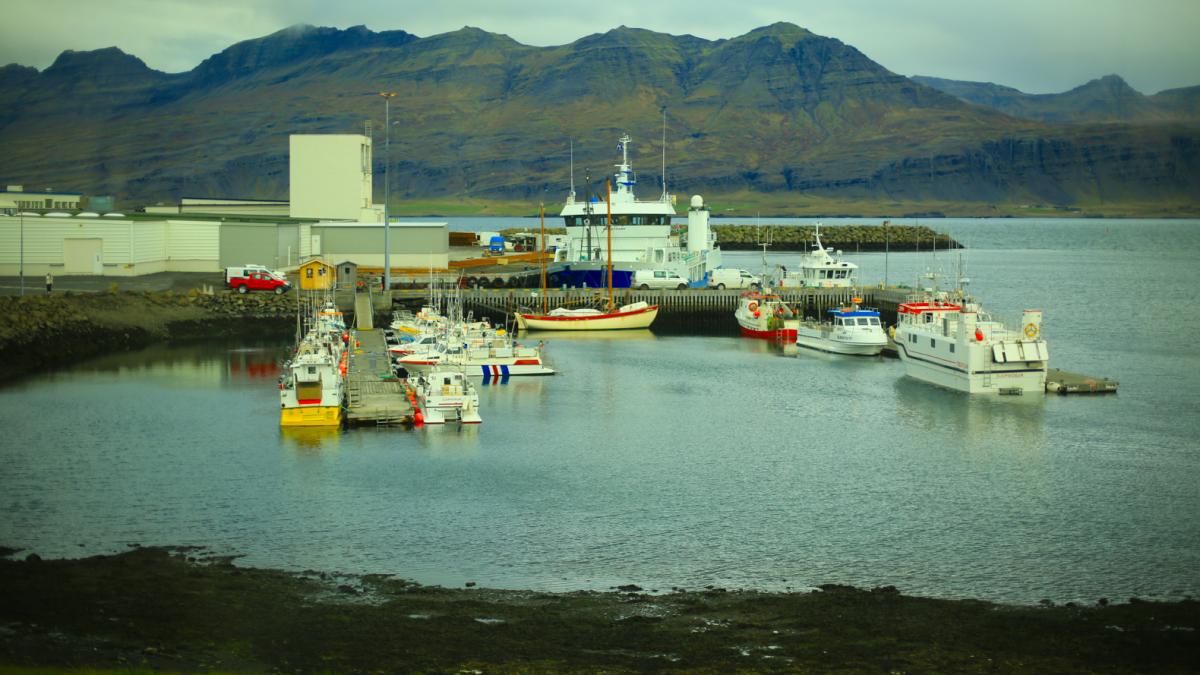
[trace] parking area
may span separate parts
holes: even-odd
[[[132,277],[94,276],[89,275],[53,276],[53,292],[95,293],[108,291],[114,283],[120,291],[173,291],[182,292],[208,284],[217,290],[224,289],[224,275],[218,272],[166,272]],[[26,275],[24,279],[24,292],[26,296],[46,293],[44,275]],[[0,295],[21,295],[22,281],[19,276],[0,277]]]

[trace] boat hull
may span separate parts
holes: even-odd
[[[632,311],[584,316],[561,316],[526,314],[517,313],[518,324],[522,330],[559,331],[644,329],[649,327],[658,315],[658,305]]]
[[[739,323],[740,332],[742,336],[751,338],[772,340],[779,341],[795,341],[797,337],[797,331],[793,329],[782,328],[774,330],[764,330],[749,326]]]
[[[402,359],[396,363],[412,374],[426,374],[439,367],[446,366],[453,368],[461,368],[463,373],[474,378],[481,376],[486,379],[497,378],[506,378],[512,376],[533,376],[554,375],[555,371],[538,360],[530,359],[522,359],[481,362],[469,362],[461,364],[451,363],[444,363],[433,360],[406,360]]]
[[[280,425],[284,427],[326,427],[339,426],[342,421],[342,410],[340,406],[302,406],[290,408],[286,407],[281,409]]]
[[[964,370],[926,360],[910,354],[903,343],[897,343],[897,350],[901,359],[905,366],[905,373],[908,377],[938,386],[970,394],[1045,394],[1046,371],[1044,368],[980,371],[969,373]]]
[[[840,330],[828,325],[815,326],[809,323],[797,329],[796,346],[838,354],[866,356],[872,356],[880,354],[886,345],[886,336],[879,327],[869,331],[857,330]]]
[[[798,346],[832,353],[849,355],[872,356],[880,354],[885,344],[881,343],[856,343],[840,341],[819,336],[807,335],[802,331],[797,334],[796,342]]]

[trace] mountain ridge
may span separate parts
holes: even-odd
[[[119,51],[72,52],[54,74],[10,66],[0,67],[0,84],[18,94],[0,102],[0,143],[11,149],[5,179],[17,183],[44,183],[150,201],[207,193],[286,198],[288,133],[361,132],[364,118],[383,126],[378,90],[392,90],[393,188],[397,198],[532,199],[566,190],[568,138],[576,138],[577,177],[590,165],[607,172],[614,139],[625,131],[652,142],[635,145],[634,162],[657,168],[664,107],[667,115],[670,183],[674,189],[711,194],[772,193],[775,199],[930,200],[1070,204],[1109,200],[1200,200],[1200,126],[1195,115],[1178,114],[1143,124],[1136,118],[1099,122],[1086,117],[1066,123],[1023,118],[893,73],[852,46],[782,21],[730,39],[711,40],[623,26],[554,47],[534,47],[473,27],[422,38],[401,30],[376,33],[362,26],[345,29],[296,26],[230,46],[185,73],[164,74]],[[1128,100],[1127,110],[1195,107],[1195,87],[1177,90],[1161,99],[1121,91],[1122,82],[1098,80],[1075,89],[1072,100]],[[53,84],[69,71],[83,90],[65,98]],[[376,176],[382,176],[383,151],[376,143]],[[662,180],[653,169],[642,185]]]

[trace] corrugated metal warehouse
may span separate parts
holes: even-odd
[[[0,275],[17,276],[23,260],[24,274],[131,276],[168,271],[217,272],[230,265],[261,264],[277,269],[293,267],[313,257],[354,262],[365,267],[383,267],[383,224],[365,223],[248,220],[158,219],[132,218],[111,214],[101,217],[64,217],[33,215],[0,216]],[[449,257],[447,223],[393,223],[388,237],[393,268],[446,269]]]

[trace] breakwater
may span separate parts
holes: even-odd
[[[913,251],[938,249],[961,248],[960,244],[947,234],[938,232],[926,226],[889,225],[858,225],[821,227],[821,239],[824,246],[847,251]],[[723,250],[761,250],[763,242],[769,244],[769,251],[804,251],[810,249],[815,229],[811,226],[774,224],[752,225],[716,225],[712,227],[718,243]]]
[[[963,246],[949,235],[925,226],[892,225],[886,221],[878,225],[854,225],[822,226],[821,237],[824,246],[847,251],[903,251],[943,250]],[[807,225],[777,224],[765,223],[760,225],[740,224],[714,224],[712,229],[721,248],[728,251],[745,250],[761,250],[763,243],[767,243],[771,251],[805,251],[810,249],[815,229]],[[508,228],[500,232],[505,237],[530,231],[522,228]],[[547,227],[546,234],[566,234],[563,227]],[[684,231],[687,226],[677,225],[679,231]]]
[[[267,334],[284,336],[294,330],[297,298],[295,294],[280,296],[261,294],[240,295],[228,293],[207,294],[196,291],[182,293],[168,292],[123,292],[84,294],[65,293],[48,296],[0,297],[0,376],[10,377],[111,352],[138,349],[157,342]]]

